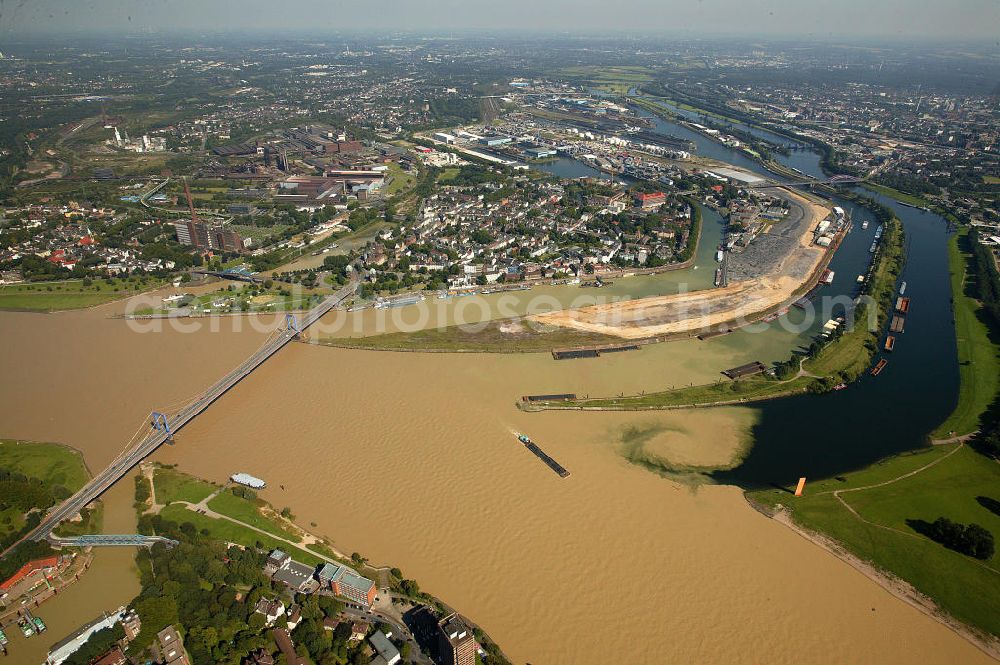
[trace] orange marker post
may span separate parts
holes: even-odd
[[[794,495],[798,497],[802,496],[804,488],[806,481],[806,477],[800,477]]]

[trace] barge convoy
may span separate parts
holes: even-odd
[[[550,468],[562,478],[568,477],[571,473],[547,454],[525,434],[516,433],[517,439],[530,451],[540,459]]]

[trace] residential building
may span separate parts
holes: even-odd
[[[644,211],[649,211],[657,209],[666,203],[666,195],[662,192],[656,192],[652,193],[638,193],[634,198],[634,205]]]
[[[287,564],[291,560],[291,556],[279,549],[275,549],[270,553],[268,558],[265,563],[264,570],[265,574],[272,575],[280,568]]]
[[[244,659],[244,665],[274,665],[274,659],[270,652],[262,648],[259,648]]]
[[[286,613],[286,621],[287,629],[290,631],[294,630],[301,621],[301,607],[297,604],[291,605]]]
[[[278,599],[273,599],[261,598],[258,602],[255,608],[255,613],[263,614],[267,626],[273,625],[279,617],[285,614],[285,607],[282,601]]]
[[[141,629],[141,621],[139,615],[134,609],[126,611],[121,620],[125,634],[126,639],[130,642],[137,637]]]
[[[176,629],[171,625],[157,633],[157,638],[152,647],[155,660],[162,665],[190,665],[190,661],[187,655],[181,638]]]
[[[124,665],[128,662],[120,647],[116,646],[103,656],[93,662],[92,665]]]
[[[476,661],[476,656],[478,645],[472,632],[463,619],[458,614],[451,614],[440,621],[438,625],[439,632],[438,636],[439,650],[444,665],[473,665]]]
[[[285,659],[286,665],[307,665],[308,661],[296,653],[292,640],[288,631],[284,629],[276,629],[271,631],[271,635]]]
[[[370,627],[369,623],[362,621],[357,621],[352,623],[351,628],[351,634],[349,641],[355,642],[364,640]]]

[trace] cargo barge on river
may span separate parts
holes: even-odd
[[[562,478],[568,477],[571,473],[530,440],[530,438],[523,434],[517,433],[517,438],[526,448],[534,454]]]

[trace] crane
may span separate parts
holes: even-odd
[[[185,194],[191,215],[191,219],[192,223],[197,223],[197,218],[193,202],[188,183],[185,176],[183,179],[184,184],[184,188]]]

